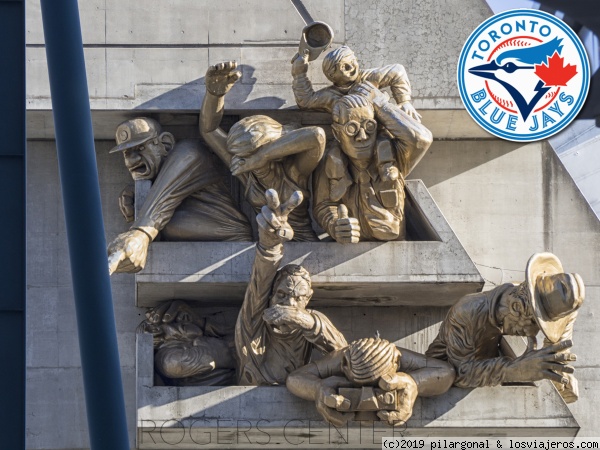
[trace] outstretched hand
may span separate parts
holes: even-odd
[[[242,76],[241,72],[237,70],[237,64],[234,60],[228,62],[220,63],[209,67],[206,73],[205,79],[205,83],[207,91],[216,96],[224,96]]]
[[[150,244],[150,239],[147,234],[137,229],[133,229],[121,234],[115,238],[108,248],[108,254],[109,274],[116,273],[134,273],[138,272],[144,268],[146,262],[148,249]]]
[[[418,113],[414,107],[410,102],[406,101],[400,105],[401,109],[408,115],[414,119],[419,122],[421,122],[422,116]]]
[[[531,382],[546,379],[565,385],[569,384],[569,378],[564,374],[570,374],[574,373],[574,367],[564,363],[576,360],[576,355],[564,351],[570,348],[573,344],[571,340],[565,340],[544,348],[527,352],[521,356],[510,362],[506,369],[504,381],[509,382]]]
[[[303,200],[303,194],[299,191],[295,191],[288,200],[281,205],[278,194],[274,189],[268,189],[265,193],[267,204],[262,207],[261,211],[256,218],[258,225],[259,243],[267,247],[273,247],[289,240],[293,239],[293,230],[288,223],[288,216]]]

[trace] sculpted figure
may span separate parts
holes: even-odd
[[[126,165],[134,180],[152,180],[153,184],[137,218],[127,232],[120,235],[110,244],[108,249],[111,272],[137,272],[144,267],[149,246],[159,233],[167,240],[192,241],[251,241],[251,229],[245,217],[237,208],[224,181],[227,174],[209,151],[196,140],[183,140],[176,143],[172,133],[163,132],[159,123],[150,118],[140,117],[123,122],[116,130],[116,145],[110,152],[122,152]]]
[[[406,237],[406,226],[404,212],[405,191],[403,181],[424,155],[432,142],[432,133],[419,122],[404,112],[396,105],[388,101],[388,97],[372,84],[366,82],[355,86],[348,94],[337,99],[332,106],[332,131],[337,142],[329,146],[326,155],[313,176],[314,214],[316,221],[339,243],[354,243],[360,240],[400,240]]]
[[[585,295],[585,287],[579,274],[566,274],[558,258],[549,252],[532,255],[527,264],[526,271],[526,281],[517,286],[510,283],[499,286],[489,291],[465,296],[451,308],[440,329],[439,334],[426,352],[428,356],[446,360],[453,364],[457,372],[455,385],[461,387],[495,386],[505,382],[529,382],[545,379],[552,380],[565,400],[569,403],[578,399],[577,379],[573,376],[574,368],[566,363],[576,360],[576,356],[567,350],[573,345],[571,339],[578,308],[582,305]],[[501,355],[499,346],[502,335],[528,336],[530,343],[528,350],[521,356],[514,359]],[[545,337],[544,348],[535,350],[535,338],[541,329]]]
[[[138,326],[138,332],[153,333],[155,353],[154,359],[155,369],[160,375],[165,383],[171,385],[227,385],[235,382],[235,363],[233,337],[235,318],[222,314],[205,317],[199,317],[193,309],[184,302],[177,300],[149,309],[146,314],[146,319]]]
[[[443,394],[450,388],[454,380],[455,372],[450,364],[405,349],[397,348],[394,344],[378,338],[356,340],[344,348],[336,351],[291,373],[286,381],[287,388],[294,394],[306,400],[314,401],[319,412],[325,420],[338,427],[345,425],[348,420],[381,420],[391,425],[403,424],[411,417],[414,403],[418,396],[428,397]]]
[[[298,106],[303,109],[316,109],[331,112],[336,101],[348,93],[356,85],[367,81],[379,89],[389,87],[396,102],[404,112],[419,122],[421,117],[416,111],[411,103],[411,87],[406,71],[402,65],[398,64],[387,65],[381,68],[365,69],[360,69],[357,59],[353,51],[348,46],[343,46],[328,53],[324,58],[322,66],[323,73],[334,84],[315,92],[307,75],[309,63],[309,49],[297,55],[292,61],[293,90]]]
[[[347,343],[342,335],[324,314],[305,308],[313,293],[309,273],[301,266],[290,264],[277,271],[283,255],[283,242],[291,240],[294,232],[288,221],[289,213],[303,201],[300,192],[295,193],[288,201],[280,205],[277,193],[270,189],[266,194],[267,203],[257,217],[259,238],[250,280],[238,318],[235,331],[235,345],[239,369],[238,380],[239,385],[267,385],[284,384],[288,374],[309,362],[311,353],[314,347],[323,352],[328,352],[345,347]]]
[[[295,241],[316,241],[317,237],[312,229],[308,208],[309,198],[308,186],[309,178],[323,156],[325,145],[325,133],[320,127],[308,127],[300,128],[290,125],[283,125],[269,117],[260,115],[247,117],[234,124],[227,134],[219,127],[224,109],[224,96],[241,76],[234,61],[210,66],[206,74],[206,94],[203,101],[200,117],[200,131],[206,142],[231,170],[232,174],[240,180],[245,189],[245,198],[257,213],[266,202],[264,192],[268,189],[274,189],[284,198],[289,198],[295,190],[302,192],[305,201],[290,213],[288,220],[294,231]]]

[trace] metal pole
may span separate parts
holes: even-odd
[[[4,387],[0,402],[0,422],[3,426],[0,447],[13,450],[25,449],[25,406],[26,353],[25,348],[26,259],[25,230],[26,226],[25,209],[26,136],[25,127],[25,1],[0,1],[0,54],[3,62],[0,71],[0,97],[2,104],[0,111],[0,134],[2,141],[0,148],[0,191],[2,198],[0,205],[0,216],[2,220],[2,232],[0,236],[0,336],[0,360],[2,364],[0,371],[0,385]]]
[[[91,450],[129,450],[123,390],[120,368],[110,282],[107,265],[106,246],[88,92],[78,6],[76,0],[41,0],[41,5],[60,173],[77,319]]]

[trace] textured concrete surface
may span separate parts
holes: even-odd
[[[338,433],[322,421],[313,403],[296,398],[283,387],[153,387],[153,352],[151,335],[143,334],[137,336],[137,400],[138,404],[137,421],[138,426],[137,443],[140,449],[165,448],[168,443],[174,448],[185,448],[202,443],[205,448],[222,448],[225,444],[230,448],[277,448],[293,446],[297,448],[328,448],[336,442],[347,448],[381,448],[380,436],[391,436],[392,430],[379,423],[367,422],[351,422]],[[575,436],[579,428],[571,413],[550,382],[545,381],[536,386],[519,386],[471,389],[453,388],[443,396],[417,400],[411,418],[402,431],[404,436],[442,437],[478,435],[533,436]]]
[[[95,0],[81,4],[81,17],[92,106],[94,110],[156,109],[179,111],[196,109],[204,89],[203,77],[208,65],[234,58],[242,65],[243,79],[228,97],[228,107],[234,109],[287,108],[295,106],[290,86],[289,61],[295,52],[304,22],[293,2],[286,0],[245,1],[225,0],[219,2],[182,0],[167,2],[159,0],[137,1]],[[401,62],[406,66],[414,89],[415,107],[422,109],[462,109],[455,83],[456,60],[469,32],[492,13],[482,0],[423,1],[419,2],[382,0],[368,8],[359,0],[331,0],[325,1],[301,1],[311,18],[331,24],[335,34],[334,44],[346,43],[355,49],[363,68]],[[39,3],[29,0],[27,6],[28,108],[34,110],[50,110],[50,102]],[[320,70],[321,57],[311,65],[311,78],[318,86],[327,83]]]

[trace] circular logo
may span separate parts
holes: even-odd
[[[533,141],[546,138],[565,128],[580,111],[585,101],[590,81],[590,65],[583,46],[577,35],[564,22],[552,15],[541,11],[528,9],[516,9],[497,14],[484,21],[469,37],[460,54],[457,77],[460,95],[467,110],[473,119],[487,131],[498,137],[513,141]]]

